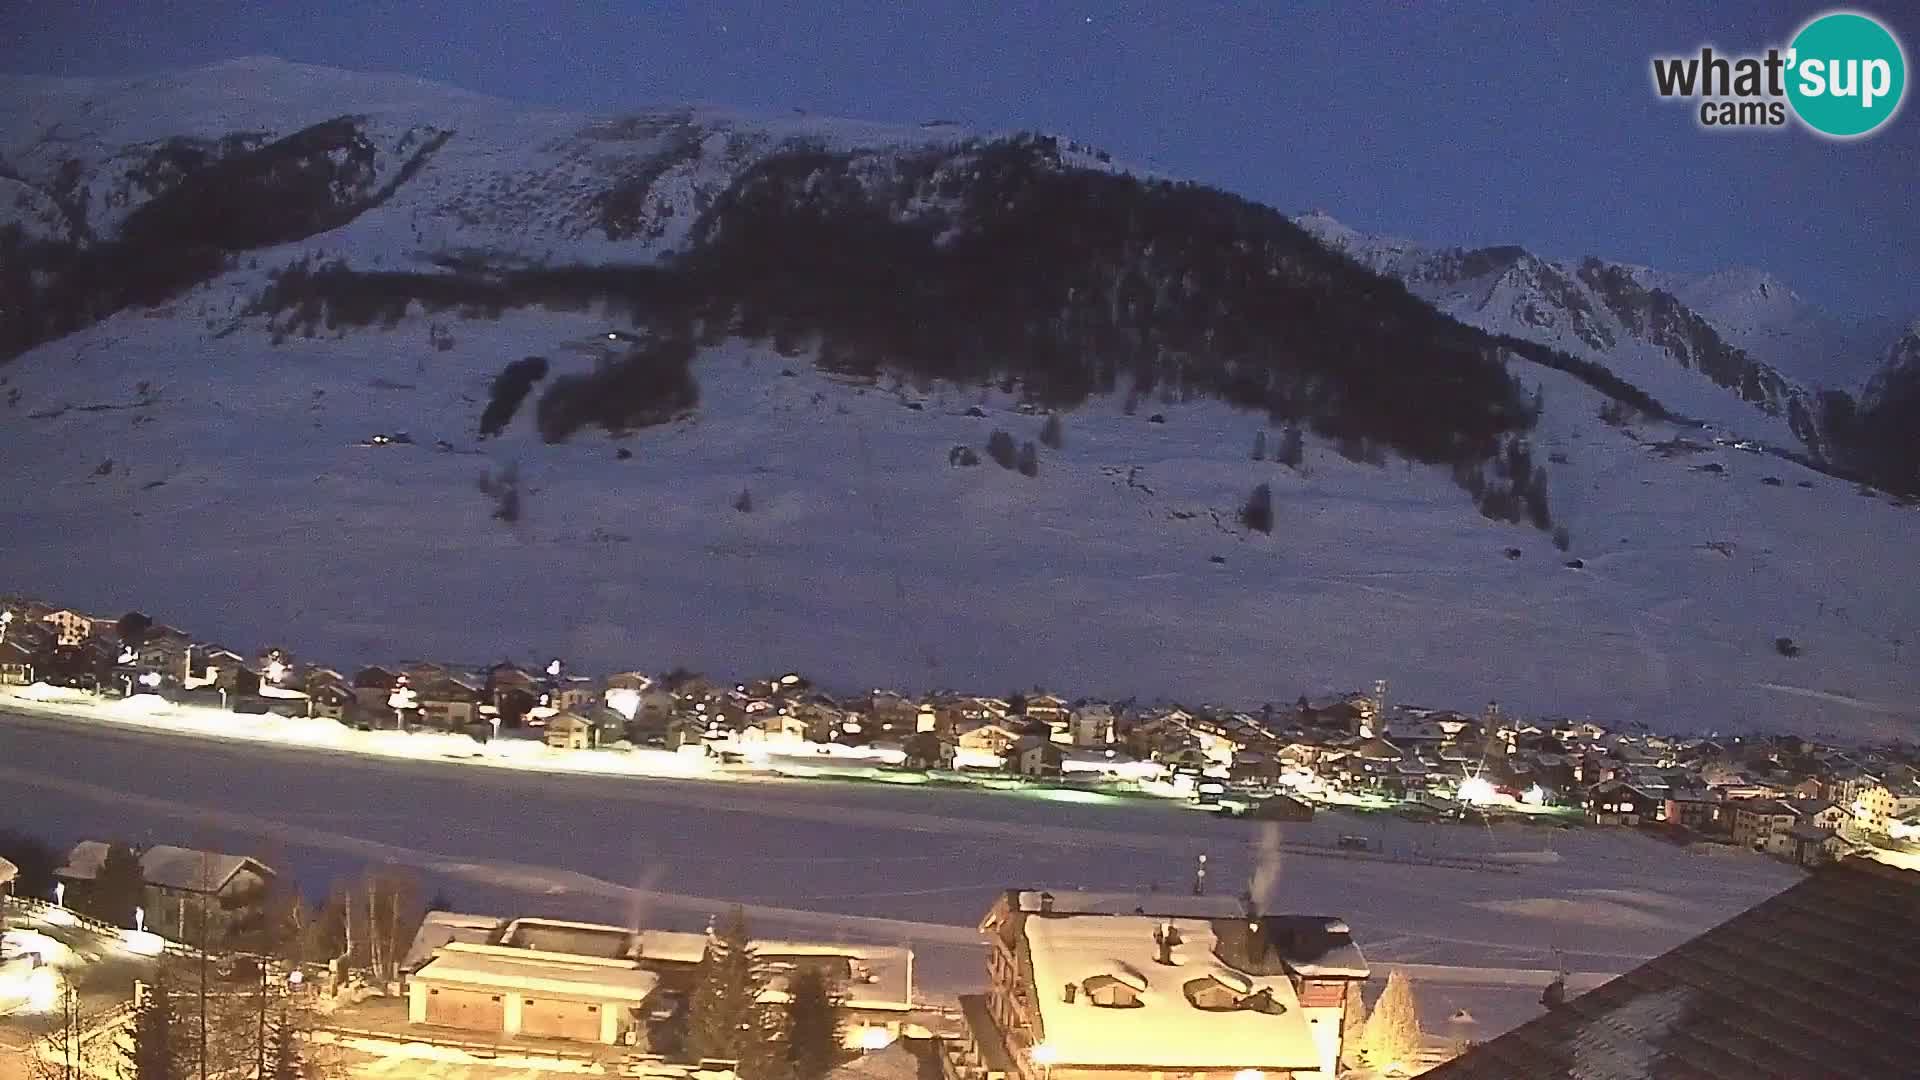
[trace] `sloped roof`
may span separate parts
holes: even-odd
[[[247,857],[195,850],[167,845],[156,845],[138,855],[144,880],[149,885],[181,891],[216,894],[227,885],[238,872],[249,867],[264,877],[273,877],[273,870]],[[58,876],[72,880],[89,880],[96,877],[105,860],[109,845],[99,841],[81,841],[72,849]]]
[[[158,845],[143,852],[140,859],[145,880],[150,885],[184,891],[210,893],[221,891],[241,870],[250,868],[264,877],[272,876],[271,870],[248,857],[163,845]]]
[[[1920,1058],[1920,993],[1920,874],[1863,860],[1844,860],[1640,967],[1426,1074],[1432,1080],[1639,1080],[1716,1080],[1723,1077],[1784,1080],[1814,1077],[1910,1076]]]

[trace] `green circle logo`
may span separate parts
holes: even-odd
[[[1818,17],[1802,28],[1791,44],[1787,95],[1796,115],[1814,131],[1835,138],[1852,138],[1872,132],[1893,117],[1900,105],[1905,87],[1906,61],[1899,42],[1875,19],[1853,12],[1837,12]]]

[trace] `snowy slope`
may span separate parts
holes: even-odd
[[[0,505],[10,579],[92,609],[142,608],[238,645],[294,640],[301,652],[346,663],[405,655],[468,661],[554,650],[592,668],[804,669],[833,684],[957,685],[1005,691],[1034,684],[1104,694],[1274,701],[1386,677],[1413,698],[1469,705],[1494,697],[1519,708],[1689,728],[1750,725],[1882,735],[1915,721],[1920,681],[1911,662],[1920,595],[1886,585],[1909,574],[1914,513],[1779,460],[1716,447],[1668,457],[1648,447],[1678,432],[1600,424],[1598,395],[1556,372],[1525,368],[1548,406],[1535,445],[1569,460],[1551,468],[1556,512],[1574,540],[1563,556],[1539,532],[1486,522],[1437,469],[1354,465],[1309,440],[1306,476],[1248,455],[1261,420],[1216,404],[1150,405],[1133,417],[1105,398],[1067,416],[1065,450],[1043,454],[1039,476],[947,464],[951,446],[981,446],[994,427],[1031,439],[1041,422],[980,391],[923,392],[846,384],[771,354],[724,345],[696,364],[703,400],[696,418],[616,442],[594,434],[549,447],[523,414],[502,438],[476,446],[473,434],[488,382],[506,360],[538,353],[563,370],[589,364],[579,346],[606,326],[595,315],[530,312],[453,325],[451,350],[430,347],[427,323],[270,346],[262,319],[222,338],[201,319],[227,302],[212,290],[163,313],[130,313],[23,357],[7,373],[23,396],[3,449],[10,474],[40,478],[36,496]],[[527,516],[514,527],[494,521],[478,476],[511,460],[520,466]],[[1269,538],[1233,524],[1247,490],[1271,482],[1278,524]],[[369,434],[408,430],[417,447],[360,448]],[[1790,661],[1771,645],[1790,635],[1806,650]],[[754,496],[750,515],[730,508],[743,488]]]
[[[1896,336],[1898,320],[1881,317],[1846,317],[1810,303],[1774,274],[1753,268],[1738,267],[1698,276],[1658,275],[1657,287],[1665,288],[1709,321],[1727,341],[1800,384],[1811,387],[1841,389],[1856,394],[1877,368],[1879,355]]]
[[[759,118],[711,107],[673,105],[602,117],[527,107],[412,78],[343,71],[255,57],[128,82],[10,78],[0,82],[0,94],[11,106],[0,119],[0,162],[47,198],[63,190],[63,169],[79,177],[67,186],[68,236],[111,237],[117,224],[155,193],[143,181],[175,141],[214,143],[233,135],[250,136],[250,147],[339,116],[364,117],[368,130],[392,138],[422,128],[455,133],[427,167],[382,208],[329,237],[329,254],[386,258],[386,264],[423,254],[478,248],[544,260],[564,246],[567,261],[642,261],[674,247],[701,207],[752,159],[798,140],[829,147],[913,145],[957,141],[971,133],[949,126],[925,129],[806,117]]]
[[[1716,448],[1667,456],[1650,448],[1685,432],[1601,423],[1602,397],[1565,375],[1516,362],[1515,374],[1544,391],[1536,460],[1549,454],[1554,517],[1572,536],[1564,555],[1540,532],[1487,522],[1440,469],[1352,464],[1310,439],[1304,475],[1249,456],[1261,418],[1211,402],[1147,403],[1132,417],[1103,397],[1066,416],[1066,448],[1042,453],[1039,476],[947,464],[953,446],[981,447],[994,428],[1034,439],[1041,420],[981,391],[860,385],[819,374],[808,361],[729,343],[706,349],[695,367],[703,400],[693,418],[615,442],[595,433],[547,446],[533,432],[531,400],[504,437],[475,442],[490,381],[508,361],[540,354],[560,372],[587,369],[607,314],[520,309],[491,320],[412,314],[391,328],[276,337],[249,309],[276,269],[319,251],[362,268],[425,267],[465,252],[571,262],[648,262],[680,247],[698,210],[758,156],[800,140],[835,147],[909,147],[958,139],[952,127],[902,128],[673,106],[600,119],[526,108],[408,80],[251,60],[130,84],[6,80],[0,159],[63,208],[73,240],[99,242],[148,195],[125,166],[159,167],[186,137],[206,154],[237,133],[279,137],[348,112],[392,194],[328,233],[246,254],[228,271],[160,308],[133,308],[27,352],[0,370],[10,421],[0,432],[0,465],[35,482],[33,496],[0,503],[8,587],[109,611],[135,606],[241,648],[274,640],[340,664],[415,655],[470,662],[554,651],[590,668],[805,669],[831,684],[950,685],[1260,701],[1388,680],[1420,700],[1641,720],[1666,727],[1753,725],[1877,735],[1914,723],[1920,687],[1912,662],[1920,597],[1885,585],[1909,575],[1913,513],[1782,461]],[[1448,307],[1485,297],[1504,322],[1566,346],[1630,326],[1579,272],[1517,255],[1443,286],[1427,253],[1368,239],[1368,255]],[[1649,344],[1612,350],[1606,362],[1673,408],[1791,443],[1785,426]],[[1591,319],[1527,322],[1523,272],[1585,300]],[[525,519],[505,526],[476,481],[512,462],[520,467]],[[1277,525],[1270,538],[1240,529],[1236,510],[1259,482],[1272,484]],[[364,448],[368,436],[402,430],[417,446]],[[425,132],[452,134],[408,173]],[[1119,170],[1095,151],[1068,148],[1077,164]],[[1783,635],[1805,650],[1790,661],[1771,647]],[[754,512],[730,509],[745,488]]]

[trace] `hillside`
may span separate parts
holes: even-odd
[[[1,171],[36,193],[6,266],[13,360],[0,370],[10,414],[0,457],[37,489],[0,509],[12,586],[108,610],[137,606],[242,646],[278,640],[339,663],[405,654],[465,661],[555,651],[586,667],[803,668],[832,683],[980,686],[1260,701],[1390,680],[1407,697],[1695,727],[1749,725],[1880,735],[1917,720],[1920,599],[1885,584],[1907,572],[1913,510],[1776,457],[1734,450],[1658,409],[1746,422],[1787,444],[1790,405],[1773,418],[1707,379],[1661,382],[1648,354],[1510,349],[1325,248],[1278,213],[1219,192],[1147,178],[1064,141],[670,107],[599,119],[521,108],[411,81],[249,60],[127,86],[9,81]],[[1029,469],[997,467],[990,436],[1037,444],[1046,411],[1064,418],[1062,447],[1027,450]],[[1269,490],[1271,533],[1240,524],[1256,486]],[[1298,466],[1272,460],[1297,440]],[[361,445],[403,431],[411,444]]]

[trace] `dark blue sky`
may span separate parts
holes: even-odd
[[[1698,130],[1687,106],[1654,99],[1647,59],[1713,45],[1739,53],[1782,44],[1821,4],[1602,2],[1570,15],[1557,3],[1325,3],[1287,12],[1281,3],[1009,1],[973,5],[870,0],[811,3],[551,2],[373,3],[362,0],[10,0],[0,66],[12,72],[78,75],[131,74],[249,55],[415,74],[514,99],[605,111],[631,103],[694,99],[783,112],[791,107],[907,123],[940,116],[987,127],[1045,128],[1106,147],[1124,159],[1226,187],[1289,211],[1323,207],[1357,227],[1441,243],[1519,243],[1552,255],[1595,254],[1692,272],[1739,264],[1767,267],[1818,302],[1844,308],[1920,314],[1920,110],[1910,102],[1888,128],[1862,143],[1827,143],[1797,129],[1723,133]],[[1920,21],[1903,2],[1868,5],[1920,57]]]

